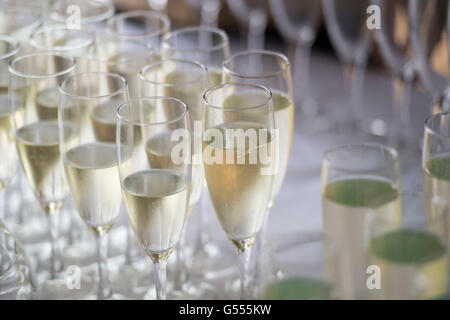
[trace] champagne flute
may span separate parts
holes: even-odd
[[[186,27],[176,31],[170,32],[164,36],[162,44],[162,55],[166,57],[185,59],[199,62],[206,66],[208,74],[208,87],[221,84],[222,80],[222,62],[230,57],[230,46],[227,34],[222,30],[214,27],[202,26],[196,27]],[[200,231],[197,236],[195,252],[193,254],[191,271],[197,272],[203,274],[208,271],[213,278],[214,274],[226,266],[222,263],[210,258],[218,256],[219,248],[211,242],[211,234],[208,220],[210,212],[210,202],[206,186],[206,182],[203,182],[202,196],[200,198],[199,227]],[[193,120],[202,120],[199,118]]]
[[[322,215],[324,230],[324,241],[327,271],[342,299],[360,299],[366,291],[365,240],[371,221],[365,213],[368,207],[372,207],[380,223],[376,225],[380,232],[400,226],[402,221],[400,185],[400,165],[397,152],[390,147],[374,144],[360,144],[356,145],[346,145],[333,148],[325,152],[322,162]],[[335,257],[337,251],[339,256]]]
[[[14,142],[14,135],[11,118],[12,110],[9,102],[8,91],[8,64],[16,55],[20,49],[20,45],[18,41],[12,38],[5,36],[0,36],[0,150],[2,150],[3,155],[0,160],[0,220],[4,221],[5,201],[5,189],[10,183],[16,170],[17,162],[17,157]]]
[[[203,96],[204,107],[203,128],[203,157],[206,179],[214,208],[222,229],[238,251],[241,286],[241,298],[245,299],[250,297],[248,290],[250,256],[251,248],[262,226],[271,198],[273,175],[277,168],[275,160],[278,144],[272,100],[272,94],[269,89],[262,86],[250,84],[228,83],[210,88]]]
[[[154,270],[156,294],[158,300],[166,299],[166,268],[167,260],[179,241],[187,217],[186,213],[188,209],[191,180],[191,155],[190,124],[188,108],[184,103],[177,99],[168,97],[148,97],[129,101],[121,106],[118,111],[117,136],[117,142],[120,176],[123,195],[131,225],[146,254],[150,257],[154,265]],[[149,146],[169,150],[168,154],[164,152],[158,153],[149,152]],[[181,145],[177,153],[172,152]]]
[[[428,117],[425,122],[424,127],[424,133],[422,161],[422,172],[424,193],[428,201],[425,207],[425,211],[428,220],[433,219],[432,202],[433,198],[437,198],[447,202],[450,198],[450,113],[439,113]],[[440,228],[435,231],[442,237],[447,237],[448,242],[450,238],[445,227],[448,223],[448,219],[447,222],[442,224]]]
[[[311,96],[308,84],[309,78],[311,47],[316,37],[316,33],[321,19],[321,5],[320,1],[276,0],[269,0],[270,9],[274,17],[274,21],[283,36],[285,40],[295,45],[294,78],[294,83],[299,89],[296,98],[301,102],[300,106],[303,114],[310,118],[316,116],[319,111],[317,101]]]
[[[230,55],[230,46],[227,34],[222,30],[214,27],[202,26],[186,27],[169,33],[165,35],[162,41],[162,55],[166,57],[183,59],[200,62],[208,68],[208,80],[209,86],[219,85],[222,81],[222,64]]]
[[[345,112],[337,110],[337,119],[345,129],[355,129],[363,119],[362,101],[363,95],[363,87],[365,68],[367,63],[370,46],[370,31],[366,25],[366,11],[369,4],[369,0],[322,0],[322,4],[324,13],[326,26],[331,42],[343,65],[345,79],[349,88],[349,110]],[[346,122],[350,119],[350,124]]]
[[[60,88],[59,119],[61,143],[61,151],[65,172],[73,200],[80,216],[95,236],[98,254],[99,285],[97,295],[98,299],[107,299],[113,297],[108,278],[107,254],[108,234],[120,212],[121,204],[121,192],[117,164],[116,143],[103,139],[97,132],[95,121],[95,115],[98,109],[107,106],[116,108],[122,103],[128,100],[127,82],[123,77],[117,74],[102,72],[91,72],[70,76],[61,83]],[[71,137],[67,136],[68,131],[63,130],[64,126],[71,128]],[[102,86],[105,82],[109,86]]]
[[[201,143],[202,97],[207,85],[207,70],[205,66],[199,63],[187,60],[177,59],[164,59],[159,62],[146,66],[140,73],[142,84],[141,96],[166,96],[176,98],[184,102],[189,107],[190,125],[193,131],[193,160],[191,185],[189,189],[189,202],[187,216],[189,216],[200,198],[204,180],[203,166],[201,159]],[[177,277],[175,283],[176,287],[180,288],[185,281],[186,271],[184,268],[184,262],[183,248],[177,247]],[[150,141],[147,145],[147,150],[149,154],[169,154],[170,149],[164,148]],[[181,247],[183,241],[179,241]]]
[[[159,50],[160,48],[162,38],[166,33],[170,31],[170,20],[166,15],[148,10],[134,10],[132,11],[127,11],[112,17],[106,22],[106,32],[121,39],[130,40],[135,40],[143,42],[149,45],[155,50]]]
[[[265,36],[265,32],[267,25],[267,5],[266,0],[227,0],[228,7],[237,18],[242,26],[241,29],[242,36],[247,31],[247,50],[258,50],[264,49]]]
[[[156,60],[159,60],[159,55],[156,54],[149,45],[141,41],[124,39],[119,38],[115,36],[106,34],[98,38],[90,47],[86,57],[87,61],[87,70],[90,72],[110,72],[119,74],[124,77],[127,81],[129,93],[131,97],[139,97],[141,86],[139,75],[140,70],[146,65]],[[116,122],[115,111],[108,114],[108,122],[113,122],[114,128]],[[108,139],[115,142],[115,130]],[[108,84],[101,84],[106,86]]]
[[[450,68],[448,58],[449,53],[448,44],[448,11],[449,9],[447,0],[431,0],[427,1],[409,0],[409,14],[410,38],[413,50],[415,63],[422,85],[431,98],[433,104],[430,112],[436,113],[449,110],[448,94],[449,72]]]
[[[59,0],[54,2],[49,12],[48,17],[49,23],[64,24],[76,29],[87,29],[93,31],[97,31],[104,27],[106,20],[113,16],[115,11],[114,2],[111,0]]]
[[[285,175],[287,170],[292,140],[294,123],[294,104],[290,63],[287,57],[279,53],[268,51],[246,51],[234,55],[223,63],[223,76],[224,82],[257,83],[263,85],[271,90],[275,123],[275,127],[279,130],[279,138],[280,144],[278,158],[278,169],[275,175],[272,188],[271,198],[268,204],[267,212],[269,212],[282,186]],[[259,249],[257,259],[257,277],[262,278],[271,272],[270,267],[264,265],[268,260],[266,256],[265,240],[267,231],[268,219],[268,214],[267,214],[259,238]]]
[[[47,288],[53,288],[48,294],[62,294],[63,290],[67,290],[64,281],[59,281],[55,278],[62,269],[61,253],[58,241],[59,237],[59,213],[67,193],[66,183],[60,157],[60,145],[59,132],[56,114],[49,112],[44,106],[39,103],[39,96],[48,89],[56,86],[67,76],[73,73],[76,66],[75,58],[53,53],[34,53],[15,58],[9,65],[9,86],[12,111],[12,119],[15,142],[20,161],[28,183],[46,215],[51,248],[50,270],[50,279],[56,281],[48,281],[41,286],[44,296]],[[62,130],[66,131],[66,139],[70,139],[70,129],[65,126]]]
[[[380,49],[381,54],[387,66],[392,73],[393,105],[394,121],[389,128],[392,132],[387,137],[393,140],[393,145],[402,145],[411,142],[411,119],[410,100],[412,84],[415,74],[409,30],[408,11],[408,4],[409,0],[372,0],[372,4],[379,6],[381,11],[381,21],[382,25],[380,29],[375,31],[374,35]],[[389,134],[383,130],[376,132],[372,130],[375,134],[382,135]]]

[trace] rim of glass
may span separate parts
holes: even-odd
[[[443,112],[439,113],[430,115],[425,119],[424,124],[425,130],[429,133],[438,137],[443,140],[450,140],[450,135],[447,136],[440,133],[433,129],[430,125],[431,120],[439,117],[439,118],[443,116],[450,116],[450,112]]]
[[[246,83],[224,83],[219,85],[209,88],[203,95],[202,99],[204,104],[209,107],[214,109],[221,110],[228,110],[237,111],[248,110],[252,110],[267,106],[269,102],[270,102],[272,98],[272,94],[271,90],[264,86],[263,85]],[[256,88],[260,89],[264,91],[269,95],[265,102],[257,105],[238,109],[234,108],[225,108],[221,106],[214,105],[208,102],[208,96],[214,91],[222,89],[226,87],[233,87],[231,86],[238,87],[247,87]]]
[[[106,30],[110,33],[126,38],[134,38],[151,37],[161,35],[167,33],[170,29],[170,20],[166,15],[149,10],[132,10],[130,11],[126,11],[117,15],[111,17],[107,20],[106,25]],[[155,18],[163,23],[163,27],[159,30],[150,32],[146,32],[137,34],[131,34],[121,33],[116,31],[111,28],[116,22],[120,20],[124,20],[130,18],[137,18],[135,17]]]
[[[168,124],[174,123],[181,120],[187,115],[188,111],[188,106],[182,101],[176,98],[165,96],[151,96],[147,97],[142,97],[131,99],[124,103],[120,105],[117,111],[117,117],[122,121],[130,123],[141,126],[152,126]],[[175,102],[179,104],[184,107],[184,111],[179,115],[172,119],[166,121],[152,122],[146,122],[136,121],[128,118],[121,114],[121,111],[128,106],[131,106],[133,103],[143,101],[155,101],[157,100],[166,100]]]
[[[20,56],[10,61],[8,68],[9,68],[9,72],[16,76],[24,78],[35,79],[48,79],[60,76],[70,72],[74,70],[76,66],[76,59],[73,57],[68,55],[52,52],[43,52],[41,53],[33,53]],[[14,68],[14,65],[22,60],[38,56],[53,56],[62,58],[67,60],[71,62],[71,66],[65,69],[55,73],[51,74],[39,75],[31,74],[27,74],[19,71]]]
[[[126,43],[140,46],[146,50],[144,50],[145,54],[144,57],[146,58],[150,57],[154,55],[158,55],[156,51],[152,47],[152,46],[142,41],[131,39],[110,39],[108,38],[104,40],[98,40],[101,41],[117,43]],[[136,59],[130,58],[131,59],[122,60],[119,62],[110,62],[109,60],[97,59],[96,55],[91,53],[93,49],[94,49],[99,45],[103,45],[103,42],[92,41],[92,49],[87,52],[86,58],[91,61],[99,62],[108,65],[120,65],[133,64]]]
[[[332,167],[343,171],[360,172],[373,172],[378,171],[384,169],[385,166],[375,169],[370,169],[354,170],[347,167],[343,167],[339,165],[335,165],[330,161],[329,156],[335,152],[347,149],[349,150],[355,148],[374,148],[385,151],[392,156],[393,162],[398,166],[400,163],[399,156],[397,150],[387,145],[376,143],[360,143],[356,144],[348,144],[336,146],[329,149],[324,152],[322,158],[322,162],[326,163]]]
[[[229,43],[229,38],[225,31],[221,29],[215,27],[209,26],[193,26],[189,27],[186,27],[175,31],[169,32],[163,37],[162,42],[162,47],[166,46],[168,50],[174,51],[193,52],[201,52],[205,51],[206,52],[219,50],[227,47]],[[195,32],[208,32],[214,34],[218,34],[221,39],[222,39],[222,43],[210,47],[193,49],[179,48],[172,46],[169,42],[170,38],[175,37],[179,35],[188,33],[192,33]]]
[[[90,0],[90,1],[101,4],[104,4],[107,9],[106,11],[100,14],[92,16],[85,17],[81,17],[81,24],[92,24],[100,22],[106,20],[114,15],[114,11],[115,11],[113,3],[109,1]],[[76,3],[69,3],[69,1],[57,1],[51,6],[50,10],[49,17],[55,21],[61,23],[65,23],[67,19],[67,14],[65,10],[69,4],[78,4]],[[58,6],[65,3],[63,14],[62,15],[60,10]]]
[[[118,74],[109,72],[85,72],[72,75],[63,80],[58,89],[60,93],[68,97],[79,100],[94,100],[106,98],[113,97],[122,93],[127,89],[127,80],[122,76]],[[103,75],[109,77],[118,79],[122,82],[122,86],[119,89],[107,94],[95,96],[86,96],[72,93],[68,91],[64,88],[69,80],[74,79],[85,76],[87,75]]]
[[[3,14],[7,13],[6,14],[10,13],[17,14],[24,14],[29,16],[33,18],[32,22],[26,25],[20,26],[17,30],[30,27],[33,29],[37,28],[42,22],[43,16],[41,13],[39,13],[29,10],[23,9],[25,8],[11,7],[4,7],[6,8],[1,8],[2,15]],[[15,29],[13,32],[16,31]]]
[[[207,74],[207,67],[199,62],[184,59],[168,58],[163,59],[145,66],[139,73],[139,76],[142,81],[155,85],[166,87],[174,87],[182,85],[187,85],[192,84],[197,82],[203,78],[206,78]],[[198,67],[202,70],[201,76],[193,80],[185,82],[177,83],[169,83],[154,81],[147,78],[144,74],[148,69],[154,68],[157,66],[169,62],[173,62],[178,63],[189,64]]]
[[[290,63],[288,58],[284,54],[273,51],[267,50],[246,50],[248,51],[243,51],[235,54],[230,57],[223,62],[222,66],[225,72],[236,77],[253,79],[274,77],[284,73],[288,71],[290,67]],[[275,57],[282,60],[285,64],[285,66],[279,70],[271,73],[256,75],[248,75],[242,74],[231,69],[231,62],[236,58],[242,56],[249,56],[251,55],[255,55],[270,56]]]
[[[55,51],[67,51],[79,49],[84,47],[88,47],[90,45],[94,42],[94,37],[92,33],[82,29],[76,29],[67,27],[66,25],[59,24],[57,25],[46,25],[38,28],[33,31],[29,38],[29,41],[32,46],[38,49],[44,50]],[[74,46],[61,46],[49,47],[42,45],[36,41],[35,37],[36,37],[40,34],[56,31],[60,31],[58,30],[63,30],[69,32],[74,32],[78,34],[87,36],[87,39],[78,44]]]
[[[9,51],[5,53],[0,55],[0,60],[6,59],[11,57],[15,55],[20,49],[20,42],[17,40],[13,38],[8,36],[0,35],[0,42],[6,42],[11,45],[12,45],[12,49]]]

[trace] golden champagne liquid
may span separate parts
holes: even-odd
[[[63,200],[67,193],[67,189],[62,165],[60,160],[59,133],[58,123],[55,121],[43,121],[27,125],[17,130],[16,135],[16,145],[18,154],[26,177],[31,188],[38,199],[43,205],[45,210],[49,210],[48,206],[52,204],[57,207],[62,205]]]
[[[162,259],[166,259],[180,238],[186,218],[186,213],[188,202],[188,182],[185,176],[173,170],[161,169],[155,169],[136,172],[126,177],[123,182],[123,193],[130,222],[138,239],[148,255],[156,261]]]
[[[101,143],[99,142],[80,145],[69,150],[65,153],[63,158],[65,170],[72,196],[75,204],[81,217],[86,224],[97,233],[101,235],[109,231],[120,212],[121,202],[121,190],[117,164],[117,154],[116,145],[111,143]]]
[[[340,292],[340,296],[345,299],[354,299],[366,294],[367,264],[365,244],[365,239],[375,234],[400,227],[402,220],[401,198],[397,189],[390,182],[368,178],[355,178],[353,179],[333,181],[324,187],[322,201],[322,209],[327,269],[330,279],[334,280]]]
[[[244,146],[239,146],[224,133],[228,129],[253,129],[258,133],[263,129],[267,134],[267,129],[257,123],[247,122],[231,122],[216,127],[223,135],[223,141],[207,141],[203,143],[203,154],[205,174],[211,199],[217,216],[222,228],[228,237],[238,246],[240,241],[253,239],[261,227],[266,213],[271,194],[273,175],[262,174],[267,167],[260,158],[260,153],[269,155],[273,162],[273,148],[270,134],[266,142],[258,138],[255,145],[250,145],[247,138]],[[219,162],[207,163],[206,158],[210,155]],[[238,157],[241,158],[241,164],[238,163]],[[250,161],[254,158],[258,161]],[[227,158],[231,160],[227,162]]]

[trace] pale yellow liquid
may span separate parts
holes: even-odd
[[[164,133],[148,140],[146,144],[146,151],[149,163],[152,169],[175,169],[180,168],[184,164],[175,164],[171,157],[172,149],[180,142],[170,140],[170,134]],[[201,162],[196,163],[194,162],[192,166],[191,183],[189,189],[189,207],[188,214],[191,214],[192,209],[199,200],[203,186],[204,176],[203,166]],[[197,156],[201,160],[201,149],[197,148],[197,154],[192,155],[193,157]]]
[[[367,263],[365,252],[365,239],[379,233],[400,227],[402,219],[401,199],[396,188],[386,181],[362,178],[344,180],[338,180],[327,185],[323,190],[322,205],[322,210],[324,233],[324,242],[326,254],[327,270],[330,279],[334,280],[340,295],[343,299],[351,299],[360,298],[366,296]]]
[[[26,177],[31,188],[38,199],[43,205],[46,211],[51,203],[60,203],[55,206],[60,206],[67,193],[67,189],[62,166],[60,160],[59,137],[59,130],[57,121],[44,121],[30,124],[19,129],[16,133],[16,145],[19,157]]]
[[[121,201],[121,190],[117,164],[116,145],[111,143],[91,143],[75,147],[67,151],[64,155],[64,166],[69,185],[74,202],[83,221],[92,229],[99,234],[103,234],[108,232],[112,226],[120,211]]]
[[[137,172],[127,176],[123,182],[123,193],[129,218],[134,231],[137,237],[144,249],[151,258],[157,261],[161,259],[166,259],[178,241],[182,232],[186,217],[186,213],[188,201],[188,184],[184,175],[182,175],[172,170],[156,169]]]
[[[224,141],[203,142],[203,156],[206,180],[213,205],[217,216],[222,228],[228,237],[235,243],[244,240],[253,239],[261,227],[266,213],[268,204],[270,200],[273,175],[263,175],[262,170],[265,166],[257,155],[257,163],[251,164],[250,159],[255,157],[259,152],[273,156],[272,140],[264,142],[258,140],[257,145],[250,147],[248,143],[242,148],[228,148],[231,142],[224,136]],[[265,129],[260,124],[249,122],[231,122],[214,128],[222,132],[226,129],[254,129],[258,132]],[[213,163],[209,164],[204,160],[209,154],[218,159],[222,164]],[[237,164],[238,154],[244,154],[245,160],[243,164]],[[233,164],[226,163],[227,152],[232,160]]]
[[[287,170],[291,146],[292,140],[294,121],[294,105],[291,99],[282,93],[277,92],[273,92],[272,100],[274,113],[275,127],[278,131],[279,135],[279,142],[277,146],[278,161],[275,165],[277,168],[273,184],[272,191],[271,206],[281,187]],[[240,94],[238,95],[232,95],[224,100],[224,107],[230,108],[248,105],[251,105],[251,101],[257,101],[261,100],[261,95],[256,96],[251,94]],[[233,116],[232,114],[228,114],[227,117]]]
[[[16,166],[17,160],[16,155],[16,151],[14,143],[14,136],[12,124],[11,114],[12,110],[9,101],[8,96],[0,94],[0,148],[1,152],[0,161],[0,190],[8,185],[16,171]]]
[[[443,155],[445,156],[438,157],[428,160],[423,169],[423,182],[425,198],[425,211],[430,229],[431,230],[444,239],[448,241],[447,245],[450,245],[450,238],[448,234],[448,225],[450,218],[442,216],[447,213],[443,211],[442,206],[448,206],[450,199],[450,155]],[[433,204],[433,200],[437,200],[437,202]],[[450,246],[448,246],[449,252],[450,254]],[[433,199],[434,196],[437,199]]]
[[[59,93],[57,87],[53,88],[48,88],[41,91],[37,93],[36,100],[36,109],[39,120],[58,120],[58,111]]]
[[[448,274],[447,258],[445,246],[440,241],[438,237],[431,233],[409,229],[402,229],[382,235],[372,240],[370,245],[371,263],[380,267],[381,287],[379,290],[370,290],[370,297],[381,299],[398,299],[402,300],[411,299],[431,299],[440,297],[446,294],[447,290]]]

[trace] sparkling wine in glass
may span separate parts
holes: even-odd
[[[191,190],[191,172],[192,168],[190,123],[188,109],[184,103],[177,99],[169,97],[149,97],[132,100],[122,105],[118,110],[117,135],[117,148],[121,186],[129,218],[135,234],[144,251],[150,258],[154,265],[154,271],[156,295],[158,300],[166,298],[166,268],[167,260],[175,248],[182,234],[187,215]]]

